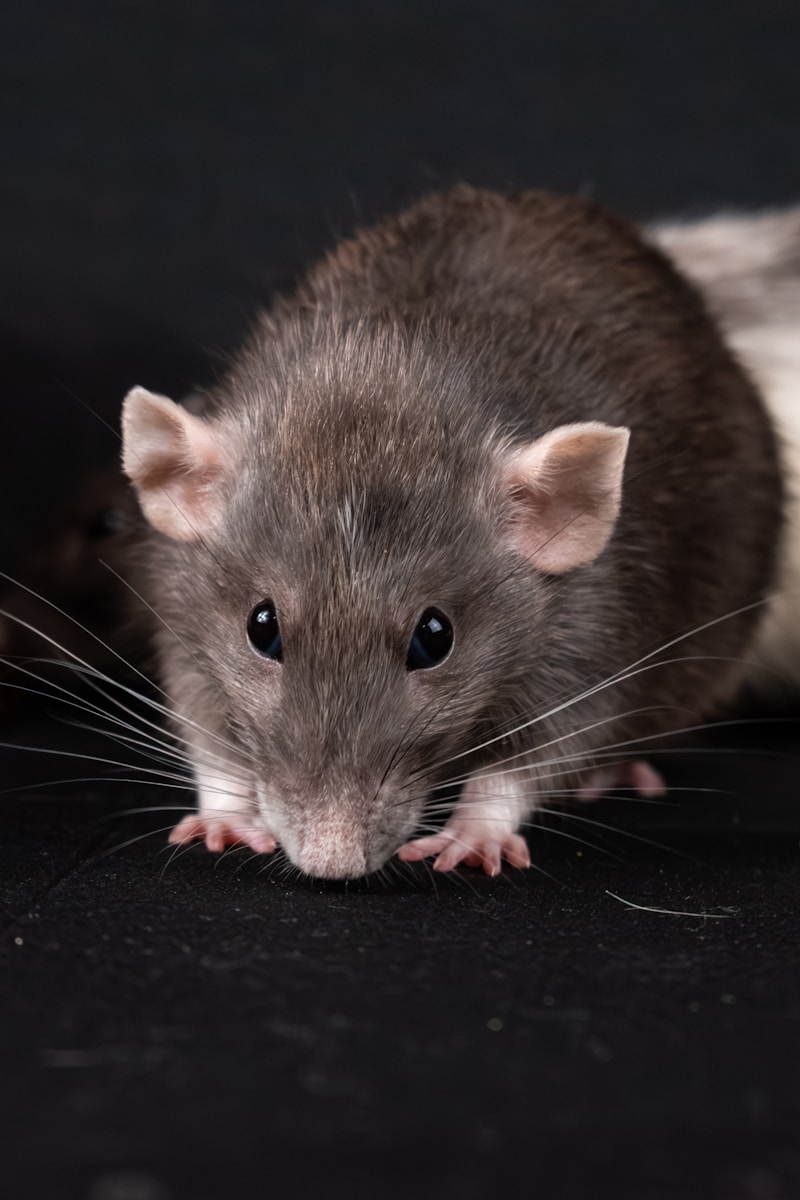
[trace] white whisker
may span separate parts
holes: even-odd
[[[722,912],[696,912],[673,910],[639,904],[628,900],[606,889],[606,894],[618,901],[626,907],[640,911],[673,916],[708,919],[728,919],[738,915],[736,909]]]
[[[242,755],[242,748],[215,732],[204,728],[196,722],[181,714],[177,714],[171,709],[153,699],[134,690],[119,680],[115,680],[99,670],[51,637],[16,615],[0,608],[0,615],[35,634],[66,656],[69,662],[60,665],[68,665],[78,673],[84,675],[90,683],[108,700],[127,711],[126,707],[118,700],[104,692],[93,680],[98,680],[121,691],[152,708],[163,716],[172,717],[178,715],[180,720],[188,727],[193,729],[219,744],[226,750],[232,750],[238,755]],[[0,577],[14,580],[0,572]],[[136,672],[145,680],[150,683],[141,672]]]
[[[95,680],[99,679],[111,686],[122,686],[118,680],[112,679],[83,663],[57,659],[29,659],[28,662],[58,666],[74,672],[105,700],[138,722],[138,726],[134,726],[75,692],[19,664],[14,664],[13,669],[47,686],[48,691],[40,694],[54,701],[90,714],[107,721],[111,724],[136,731],[169,754],[181,754],[185,761],[193,761],[175,746],[179,741],[190,747],[196,755],[202,755],[211,761],[211,767],[223,767],[233,773],[234,768],[227,757],[218,756],[215,751],[205,748],[196,749],[188,740],[175,733],[167,733],[163,728],[109,694]],[[139,701],[149,703],[148,698],[126,688],[124,690]],[[38,689],[24,689],[22,684],[3,684],[11,688],[34,691],[39,694]],[[97,727],[87,726],[96,732],[112,736],[110,732]]]
[[[649,712],[677,710],[677,706],[656,705],[636,709],[602,718],[594,722],[566,732],[535,748],[536,754],[571,738],[576,738],[603,726]],[[430,789],[430,794],[466,782],[472,773],[456,778],[452,778]],[[522,757],[530,758],[532,752],[530,748],[498,760],[496,765],[501,766],[506,763],[515,761]],[[493,777],[500,774],[509,774],[520,772],[531,771],[532,764],[530,762],[503,772],[495,772],[493,763],[491,767]],[[452,760],[436,765],[440,767]],[[546,759],[542,765],[548,765]],[[584,751],[579,756],[586,756]]]
[[[624,668],[575,696],[560,702],[546,711],[535,716],[439,763],[439,767],[485,749],[498,742],[522,732],[543,721],[551,718],[617,684],[626,682],[650,670],[688,662],[725,662],[731,664],[756,666],[754,662],[738,657],[714,655],[687,655],[650,662],[657,655],[713,626],[759,607],[764,602],[758,602],[701,625],[680,636],[673,639]]]
[[[193,660],[198,667],[202,670],[201,664],[192,650],[183,640],[175,630],[130,582],[103,559],[98,559],[100,565],[108,571],[133,594],[176,640]]]
[[[63,617],[79,629],[127,668],[136,674],[149,686],[154,686],[151,680],[95,633],[71,614],[27,585],[0,571],[0,578],[24,591]],[[20,618],[16,618],[11,614],[0,610],[0,614],[8,619],[15,620],[21,625],[53,645],[62,653],[66,653],[80,662],[84,661],[76,655],[60,646],[56,641]],[[162,695],[166,695],[161,688],[156,688]]]

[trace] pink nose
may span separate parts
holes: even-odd
[[[323,879],[338,880],[358,878],[368,873],[371,868],[369,861],[364,830],[342,822],[321,822],[308,829],[297,847],[288,848],[289,857],[303,871],[309,875]]]

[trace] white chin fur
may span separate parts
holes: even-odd
[[[703,292],[731,347],[758,386],[779,433],[788,501],[775,596],[769,603],[751,651],[753,662],[745,677],[764,693],[800,687],[800,270],[787,265],[800,260],[800,207],[786,211],[749,216],[722,216],[692,223],[651,227],[649,236]]]

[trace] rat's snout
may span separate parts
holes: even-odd
[[[359,878],[381,867],[393,848],[382,838],[376,837],[369,827],[369,822],[361,806],[336,805],[309,812],[299,829],[281,837],[283,848],[293,863],[305,873],[318,878],[336,880]]]
[[[354,843],[344,846],[314,837],[299,847],[298,853],[289,855],[298,867],[306,874],[323,879],[350,879],[357,878],[369,873],[368,855],[365,847]]]

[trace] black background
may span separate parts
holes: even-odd
[[[0,331],[4,349],[2,510],[15,513],[2,527],[1,563],[26,519],[43,520],[55,486],[116,451],[115,440],[79,401],[116,427],[121,397],[135,381],[181,393],[205,377],[241,337],[255,306],[346,230],[430,188],[458,180],[499,187],[541,186],[586,191],[636,217],[792,202],[798,194],[797,5],[771,0],[752,3],[552,0],[533,2],[304,3],[45,3],[4,5],[2,47],[6,95],[0,235]]]
[[[748,1197],[769,1200],[800,1197],[798,848],[796,732],[789,722],[730,733],[714,751],[686,755],[671,771],[676,786],[723,788],[716,796],[673,792],[676,807],[647,812],[624,802],[595,809],[593,817],[649,840],[560,825],[597,848],[540,833],[531,845],[544,872],[489,881],[470,873],[436,886],[424,870],[390,886],[326,887],[196,852],[168,863],[158,836],[105,852],[169,821],[169,814],[103,818],[154,801],[143,787],[76,783],[2,798],[2,996],[2,1195],[127,1200],[327,1193],[477,1197],[514,1192],[545,1197]],[[635,217],[783,204],[800,200],[800,7],[787,2],[585,0],[263,3],[57,2],[4,4],[0,25],[3,89],[0,315],[2,435],[0,439],[0,565],[4,570],[51,519],[71,481],[116,454],[119,402],[134,382],[179,396],[212,375],[243,334],[253,310],[339,234],[431,188],[461,179],[498,187],[544,186],[588,192]],[[9,750],[2,757],[6,787],[96,771],[89,765]],[[84,750],[78,734],[42,720],[7,725],[5,741]],[[713,917],[636,912],[608,893],[650,906]]]

